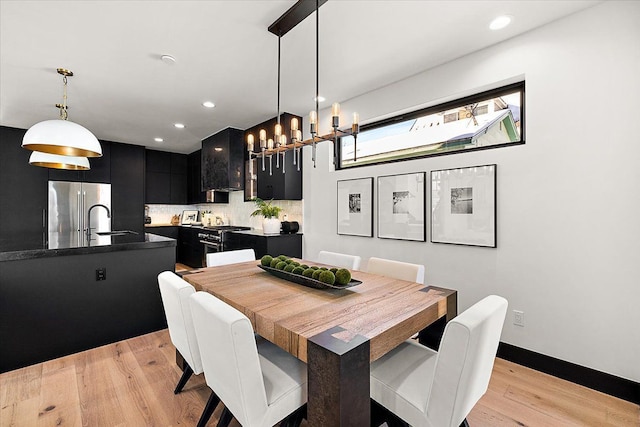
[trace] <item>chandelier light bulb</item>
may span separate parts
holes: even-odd
[[[253,134],[248,134],[247,139],[247,144],[249,153],[250,152],[252,152],[254,148],[254,138]]]

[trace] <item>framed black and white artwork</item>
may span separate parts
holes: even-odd
[[[353,235],[358,236],[373,237],[373,177],[348,180],[342,180],[337,182],[337,231],[339,235]]]
[[[443,243],[496,248],[497,244],[496,235],[497,224],[496,213],[496,164],[433,171],[431,173],[431,243]]]
[[[425,200],[426,176],[425,172],[413,173],[378,177],[378,238],[420,241],[426,241],[425,212]]]

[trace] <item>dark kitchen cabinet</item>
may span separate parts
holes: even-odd
[[[145,198],[146,203],[165,204],[187,204],[187,156],[182,154],[165,152],[154,150],[146,150]]]
[[[97,157],[89,158],[90,170],[84,171],[78,171],[55,169],[49,169],[48,179],[55,181],[87,182],[98,183],[111,183],[111,142],[107,141],[99,141],[102,148],[102,157]]]
[[[197,228],[183,227],[179,227],[178,250],[178,262],[179,262],[193,268],[199,268],[204,266],[204,245],[200,241],[198,234],[201,230]]]
[[[262,158],[258,155],[257,162],[257,168],[254,168],[254,173],[257,173],[257,197],[266,200],[302,200],[302,149],[300,153],[300,170],[298,170],[298,164],[294,165],[294,153],[292,149],[286,153],[284,163],[285,172],[283,174],[282,153],[280,156],[280,167],[276,168],[277,163],[275,157],[271,159],[271,174],[269,164],[270,162],[268,156],[265,160],[265,171],[262,170]],[[260,129],[266,129],[268,137],[273,138],[274,129],[278,119],[275,117],[244,131],[244,140],[249,133],[254,135],[255,140],[254,149],[256,153],[260,153],[260,148],[258,138]],[[302,118],[288,113],[283,113],[280,117],[283,132],[290,142],[291,128],[290,124],[293,117],[297,118],[300,127],[302,123]],[[248,155],[246,159],[248,162]]]
[[[5,127],[0,127],[0,251],[22,250],[42,248],[46,241],[46,215],[48,195],[47,190],[48,169],[30,165],[28,161],[32,152],[21,147],[22,139],[27,130]]]
[[[254,249],[257,259],[267,254],[274,256],[285,255],[291,257],[302,258],[302,234],[289,234],[265,235],[260,231],[233,231],[226,233],[225,250]]]
[[[201,190],[219,190],[232,191],[244,189],[244,159],[245,153],[243,142],[243,131],[238,129],[230,128],[226,128],[202,141],[201,165],[202,185]]]
[[[181,262],[181,254],[179,244],[179,236],[180,226],[145,226],[143,230],[147,233],[154,234],[174,239],[177,241],[176,248],[176,258],[177,262]]]
[[[201,186],[201,150],[192,153],[187,156],[187,194],[188,204],[192,204],[205,203],[207,194],[206,191],[202,191]]]
[[[143,146],[115,143],[111,143],[111,166],[112,202],[112,230],[131,230],[140,233],[144,233],[144,197],[145,187],[144,183],[145,151]]]

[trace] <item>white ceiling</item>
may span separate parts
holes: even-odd
[[[99,139],[142,145],[156,149],[187,153],[197,150],[202,139],[228,126],[244,129],[276,115],[277,87],[277,37],[266,29],[293,4],[295,0],[175,1],[51,1],[0,0],[0,125],[26,129],[40,121],[59,117],[55,104],[62,102],[62,77],[55,72],[58,67],[68,68],[76,74],[68,79],[69,119],[89,128]],[[599,3],[595,1],[472,1],[330,0],[320,8],[320,93],[328,99],[319,108],[340,102],[497,43]],[[310,16],[281,39],[281,110],[303,115],[314,108],[315,80],[315,15]],[[490,31],[487,24],[500,13],[514,16],[512,25],[500,31]],[[159,59],[165,53],[177,58],[172,66]],[[200,104],[210,99],[217,107],[208,110]],[[172,127],[176,121],[187,125],[182,131]],[[163,143],[154,142],[155,137],[165,138]]]

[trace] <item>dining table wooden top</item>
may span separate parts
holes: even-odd
[[[257,333],[307,363],[307,348],[308,340],[329,330],[333,338],[348,343],[358,336],[369,341],[370,349],[370,361],[374,361],[413,335],[444,316],[451,317],[456,315],[457,293],[453,290],[401,280],[359,271],[352,271],[352,278],[362,281],[359,285],[343,289],[317,289],[303,286],[274,276],[258,267],[260,260],[201,269],[182,277],[197,289],[210,293],[244,313],[250,320]],[[310,265],[323,265],[315,262],[300,261]]]

